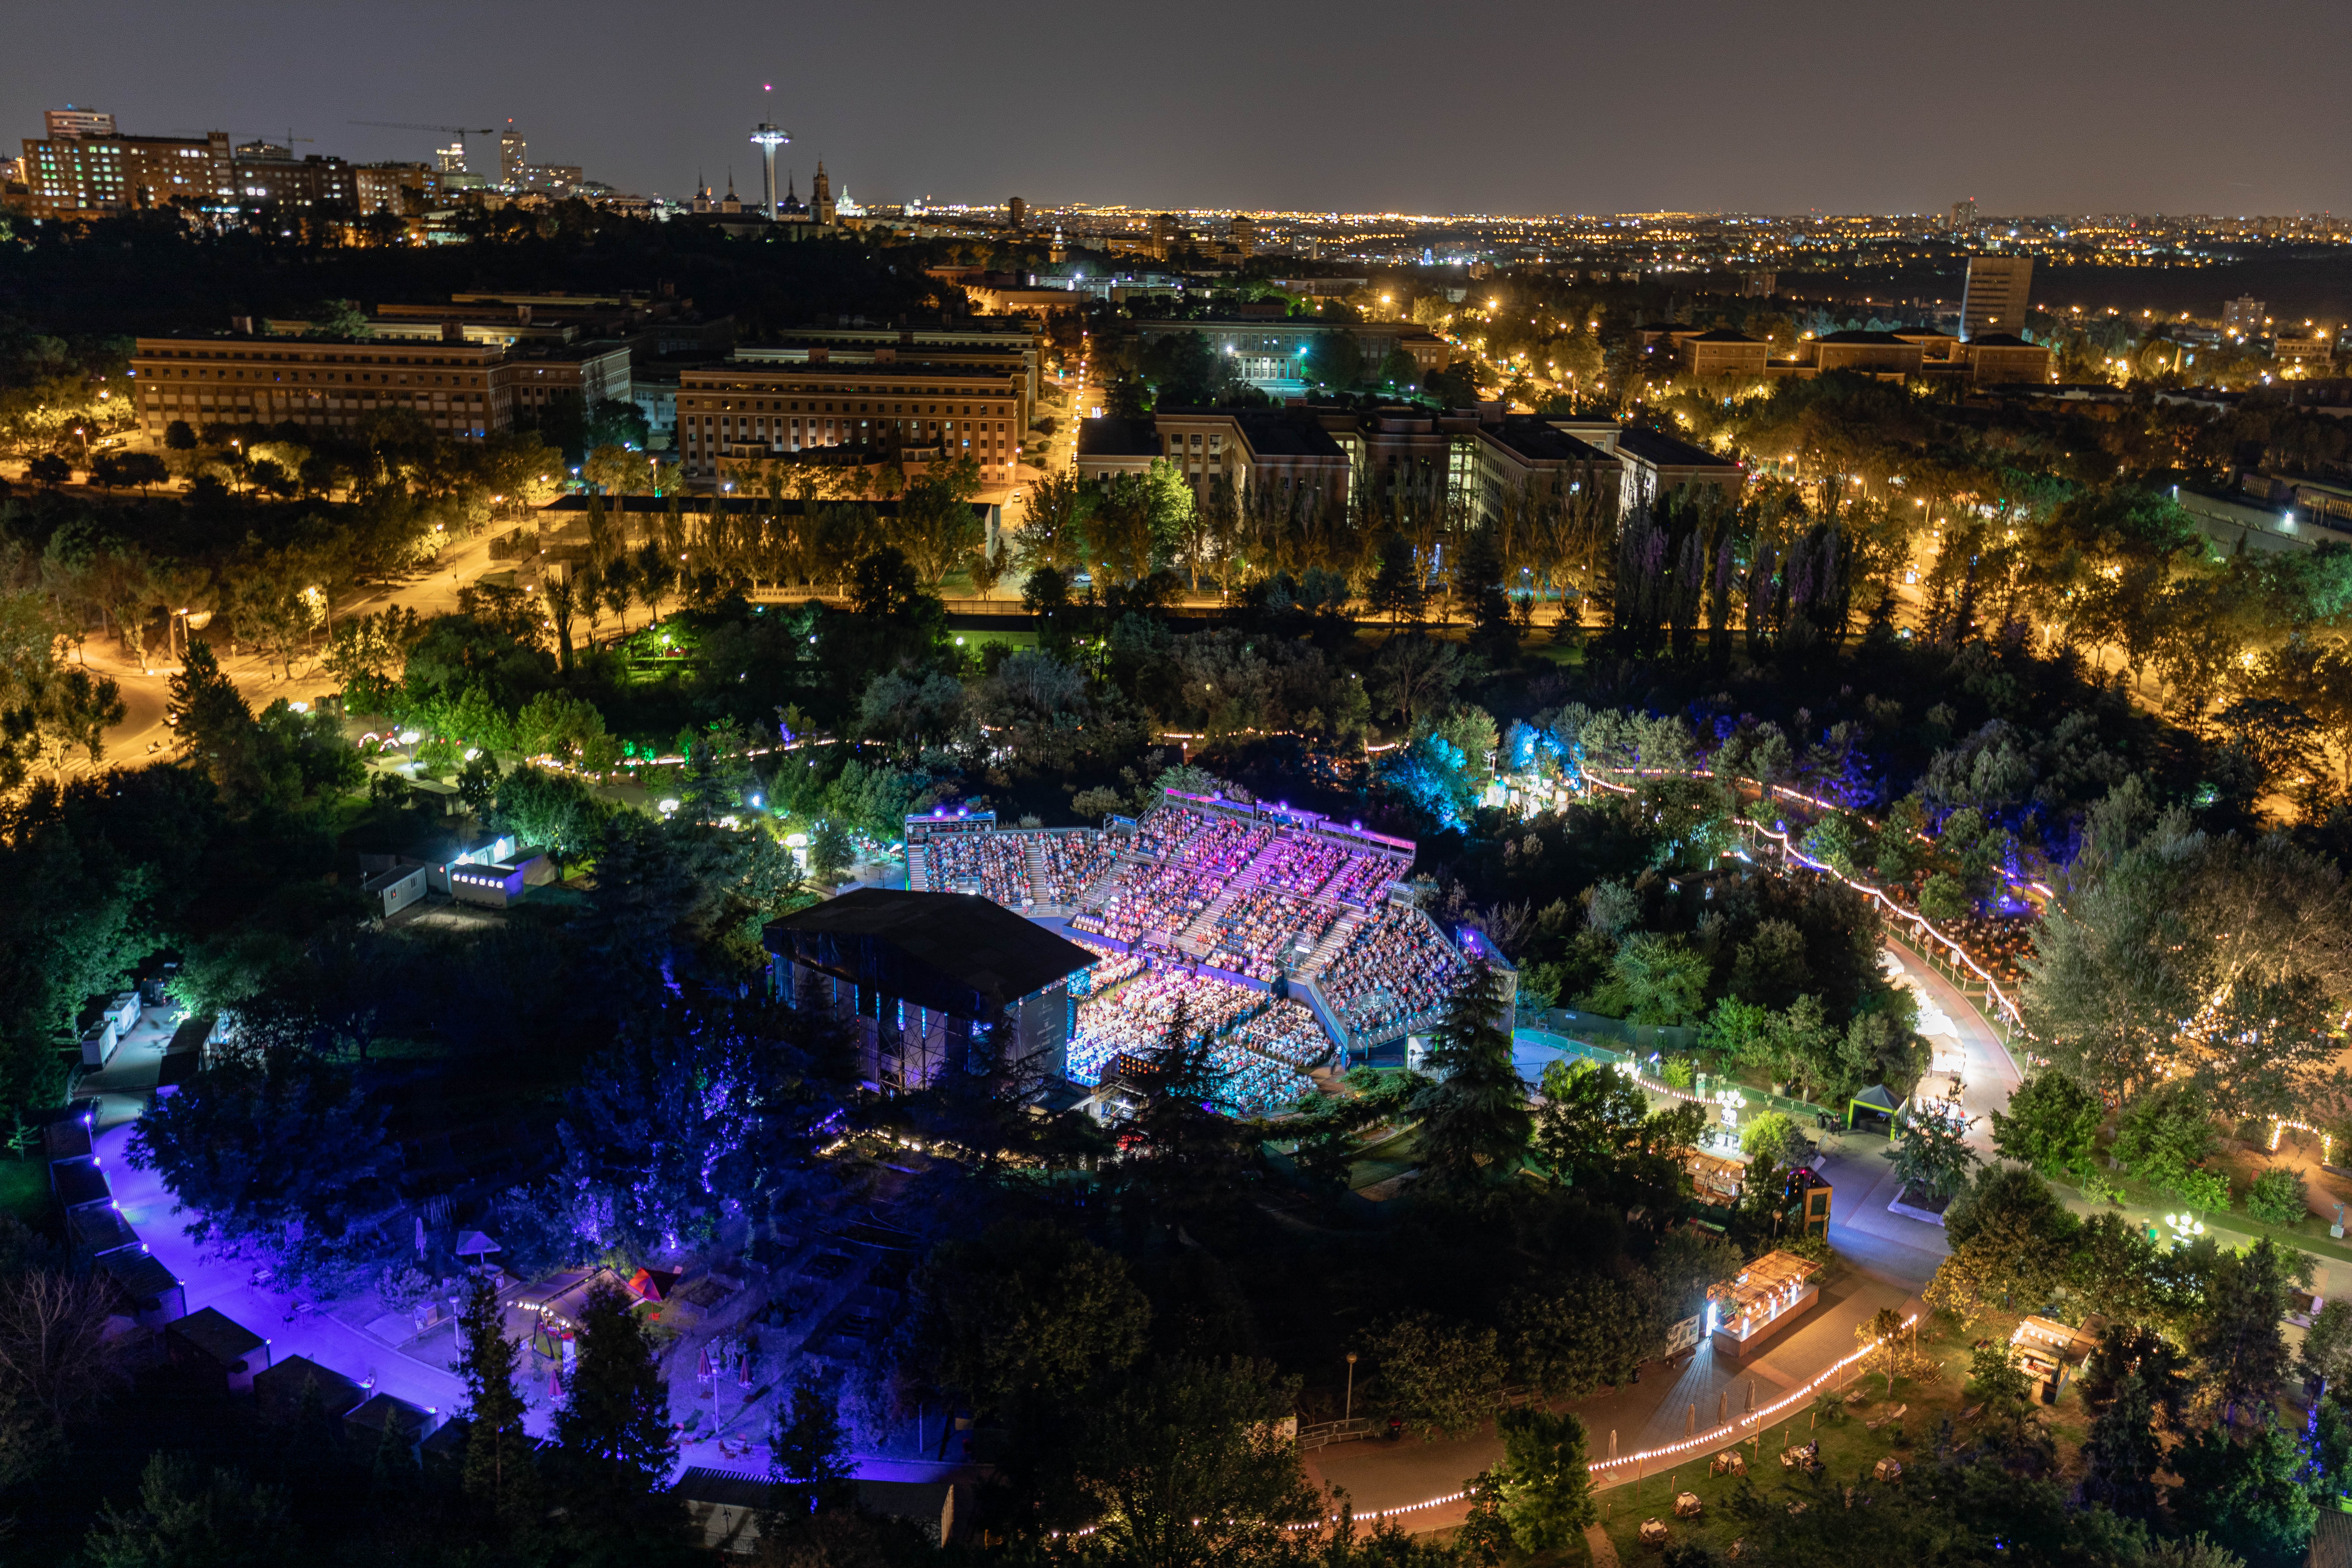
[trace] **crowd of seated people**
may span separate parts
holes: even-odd
[[[1381,890],[1405,869],[1397,859],[1380,855],[1350,854],[1345,866],[1320,889],[1323,897],[1360,907],[1368,906],[1381,896]]]
[[[1112,865],[1118,855],[1118,843],[1108,835],[1093,829],[1047,835],[1042,840],[1045,868],[1044,887],[1038,892],[1042,902],[1060,905],[1073,904],[1083,889]]]
[[[964,833],[931,837],[921,847],[928,862],[928,881],[931,889],[944,891],[976,891],[1003,905],[1017,908],[1031,900],[1024,845],[1021,839],[985,833]]]
[[[1118,1055],[1148,1058],[1165,1047],[1169,1026],[1181,1002],[1193,1037],[1212,1036],[1212,1058],[1226,1080],[1220,1100],[1223,1108],[1249,1115],[1287,1107],[1312,1086],[1293,1065],[1251,1049],[1244,1030],[1266,1012],[1266,998],[1261,993],[1172,968],[1157,968],[1112,992],[1080,1005],[1076,1032],[1068,1049],[1068,1074],[1074,1082],[1095,1085]],[[1269,1040],[1287,1040],[1279,1024],[1266,1032]],[[1304,1048],[1297,1041],[1289,1042],[1294,1056]]]
[[[1228,877],[1239,874],[1276,837],[1272,826],[1233,818],[1220,818],[1179,846],[1175,856],[1181,862],[1211,876]]]
[[[1139,821],[1133,845],[1139,855],[1151,859],[1175,859],[1182,846],[1209,825],[1211,818],[1205,814],[1189,807],[1164,805],[1152,810]]]
[[[1123,952],[1080,940],[1076,944],[1097,955],[1098,962],[1088,970],[1071,978],[1067,994],[1077,999],[1108,991],[1142,972],[1146,965],[1146,959],[1139,953]]]
[[[1188,867],[1144,865],[1124,867],[1097,907],[1080,911],[1069,921],[1074,928],[1130,943],[1148,934],[1172,942],[1212,900],[1219,888],[1214,880]]]
[[[1271,887],[1296,893],[1314,894],[1352,857],[1340,847],[1314,838],[1286,837],[1282,844],[1260,868],[1259,879]]]
[[[1317,1066],[1330,1053],[1330,1041],[1311,1010],[1300,1002],[1284,998],[1244,1023],[1236,1037],[1248,1049],[1303,1071]]]
[[[1435,1018],[1464,964],[1442,934],[1419,911],[1391,907],[1362,924],[1317,979],[1320,990],[1339,1015],[1339,1022],[1360,1040],[1384,1037],[1427,1025]]]
[[[1265,982],[1273,980],[1278,961],[1297,933],[1305,932],[1310,947],[1323,938],[1337,917],[1331,907],[1259,885],[1240,895],[1220,913],[1211,932],[1205,962]]]

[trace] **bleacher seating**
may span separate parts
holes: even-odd
[[[1031,900],[1025,853],[1020,839],[981,831],[934,837],[920,846],[927,858],[928,887],[936,891],[975,891],[1001,904],[1017,909]]]
[[[1418,910],[1391,907],[1362,924],[1318,977],[1318,987],[1339,1016],[1341,1025],[1360,1039],[1384,1038],[1433,1023],[1465,963],[1441,934]]]
[[[1100,831],[1090,829],[1042,836],[1045,884],[1035,890],[1040,902],[1057,905],[1072,905],[1084,887],[1108,868],[1118,856],[1117,840]]]

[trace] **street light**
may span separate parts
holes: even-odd
[[[1346,1397],[1342,1420],[1352,1420],[1352,1378],[1353,1369],[1358,1360],[1358,1353],[1353,1352],[1346,1352],[1347,1373]]]

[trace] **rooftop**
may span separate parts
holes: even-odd
[[[1606,465],[1613,461],[1606,453],[1538,418],[1507,418],[1501,426],[1485,428],[1482,433],[1490,440],[1527,461]]]
[[[171,1322],[168,1331],[226,1367],[233,1365],[266,1345],[267,1340],[209,1306]]]
[[[1843,331],[1824,335],[1816,341],[1826,343],[1890,346],[1906,346],[1906,339],[1889,331],[1855,329]]]
[[[1106,416],[1080,421],[1076,446],[1080,457],[1125,458],[1149,458],[1160,455],[1162,448],[1152,420]]]
[[[1618,438],[1618,449],[1657,467],[1732,468],[1738,467],[1735,462],[1675,437],[1640,426],[1626,426]]]
[[[930,969],[1003,1004],[1024,996],[1098,962],[1095,954],[985,898],[971,894],[862,888],[766,924],[763,942],[772,952],[790,940],[784,933],[872,939],[887,944]]]

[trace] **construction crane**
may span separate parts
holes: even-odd
[[[459,134],[496,134],[497,128],[476,128],[441,124],[429,124],[408,122],[388,122],[352,120],[347,123],[376,127],[433,132],[443,132]]]

